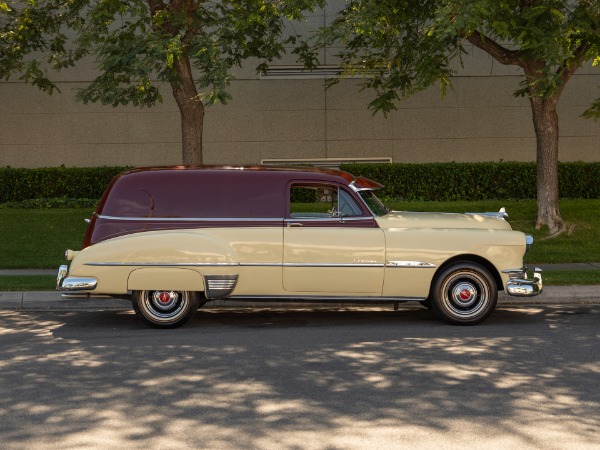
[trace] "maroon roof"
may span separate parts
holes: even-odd
[[[341,170],[304,167],[283,167],[261,166],[240,167],[230,166],[172,166],[137,168],[126,171],[113,178],[100,201],[84,238],[84,246],[115,236],[160,227],[164,229],[181,226],[181,222],[171,224],[175,219],[192,218],[211,220],[221,219],[228,220],[240,219],[263,220],[265,225],[286,216],[288,207],[288,183],[292,180],[338,184],[347,186],[351,184],[358,189],[376,189],[382,186],[363,177],[358,178]],[[161,219],[151,226],[142,219]],[[141,219],[140,223],[131,220],[134,219]],[[189,222],[190,227],[195,225]]]
[[[354,175],[337,169],[306,167],[278,166],[242,166],[220,165],[185,166],[166,166],[144,167],[136,168],[125,171],[118,175],[117,178],[133,173],[140,172],[165,171],[194,171],[209,172],[213,171],[218,172],[226,171],[230,172],[241,171],[259,172],[280,173],[282,177],[289,179],[293,176],[297,175],[301,178],[314,177],[321,179],[325,176],[331,181],[336,181],[340,182],[344,180],[349,183],[357,179]]]
[[[376,189],[383,186],[363,177],[358,178],[351,174],[340,170],[305,167],[243,166],[207,166],[173,166],[137,168],[126,171],[113,178],[97,207],[97,214],[118,215],[123,213],[115,210],[116,204],[108,199],[118,199],[122,202],[127,197],[137,196],[135,203],[148,203],[152,195],[146,191],[158,182],[163,184],[162,194],[171,196],[169,202],[183,201],[188,202],[195,199],[190,197],[196,189],[197,180],[202,179],[203,188],[208,189],[211,184],[223,190],[222,176],[226,174],[231,197],[240,192],[238,189],[264,191],[283,196],[285,185],[288,181],[297,179],[339,183],[345,185],[354,182],[354,186],[359,189]],[[264,217],[283,216],[282,210],[264,215]],[[272,202],[268,207],[274,211],[276,207]],[[164,188],[171,185],[172,189]],[[125,195],[126,190],[130,193]],[[236,215],[241,213],[237,210]]]

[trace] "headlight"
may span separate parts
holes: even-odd
[[[527,253],[530,249],[530,248],[534,241],[533,237],[530,235],[526,235],[526,251]]]

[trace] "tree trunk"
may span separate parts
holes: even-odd
[[[486,52],[502,64],[509,65],[518,65],[524,70],[527,83],[527,91],[532,109],[533,120],[537,141],[537,200],[538,212],[536,224],[537,229],[547,225],[550,234],[557,234],[565,230],[565,224],[560,214],[559,203],[558,172],[558,149],[559,133],[557,109],[557,103],[566,84],[586,59],[592,44],[584,39],[569,57],[556,67],[555,63],[539,59],[532,58],[529,51],[508,49],[478,31],[474,31],[468,37],[469,42]],[[553,87],[550,96],[546,92],[548,77],[553,75],[548,72],[556,68],[554,75],[559,76],[559,83]]]
[[[199,98],[193,78],[190,63],[188,57],[182,57],[175,62],[175,68],[179,78],[179,82],[171,82],[173,93],[180,111],[181,119],[182,141],[182,161],[184,165],[199,165],[203,163],[202,146],[202,138],[204,111],[204,106]]]
[[[532,108],[533,122],[537,140],[537,204],[538,208],[536,225],[536,229],[547,226],[551,235],[564,231],[565,225],[560,213],[559,204],[558,169],[558,149],[559,133],[557,109],[558,96],[547,98],[531,96],[530,100]]]

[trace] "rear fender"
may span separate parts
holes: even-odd
[[[195,230],[168,230],[133,234],[100,242],[84,249],[76,254],[69,269],[69,276],[83,276],[96,278],[98,283],[94,293],[125,293],[130,290],[139,290],[162,289],[204,291],[205,276],[224,276],[238,278],[239,261],[234,250],[227,242]]]

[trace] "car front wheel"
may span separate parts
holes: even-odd
[[[498,294],[496,284],[488,270],[478,264],[468,263],[462,263],[450,266],[440,273],[432,287],[432,307],[436,314],[442,319],[452,324],[461,325],[471,325],[476,324],[486,319],[496,307]]]
[[[154,291],[135,291],[133,294],[133,307],[137,316],[141,318],[146,324],[156,328],[174,328],[182,325],[193,317],[199,307],[199,296],[197,292],[161,290]]]

